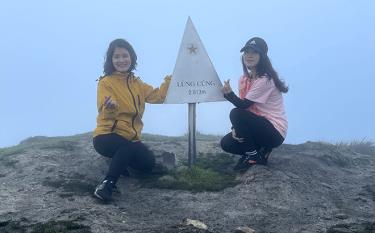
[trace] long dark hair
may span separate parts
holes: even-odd
[[[256,67],[256,76],[262,76],[266,74],[268,77],[274,81],[275,85],[279,91],[283,93],[287,93],[289,89],[284,82],[279,77],[277,73],[274,69],[269,58],[266,54],[259,53],[260,57],[259,61]],[[250,75],[247,68],[245,64],[244,65],[243,57],[241,57],[241,59],[243,67],[244,74],[250,79]]]
[[[128,71],[130,73],[134,70],[135,70],[137,63],[137,56],[133,48],[129,42],[123,39],[116,39],[111,42],[107,51],[105,60],[104,65],[104,69],[103,71],[104,75],[111,75],[115,70],[112,60],[113,55],[116,48],[123,48],[127,50],[129,52],[131,60],[131,64]]]

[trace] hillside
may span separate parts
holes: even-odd
[[[95,187],[106,172],[108,161],[93,150],[91,133],[66,137],[34,137],[21,142],[18,146],[0,149],[0,232],[81,232],[130,232],[134,233],[173,232],[232,232],[236,228],[242,226],[250,227],[258,233],[300,233],[327,232],[331,233],[364,232],[375,232],[375,149],[373,144],[366,143],[333,145],[319,142],[308,142],[298,145],[284,145],[273,151],[268,166],[253,166],[247,173],[235,175],[235,183],[219,191],[196,191],[160,188],[147,179],[133,175],[128,178],[121,178],[118,185],[121,195],[115,195],[113,204],[104,205],[96,201],[91,195]],[[187,137],[170,137],[154,135],[144,135],[144,142],[157,154],[168,152],[175,154],[178,167],[185,162],[187,155]],[[197,148],[201,157],[210,158],[206,161],[222,161],[211,159],[217,157],[227,157],[234,163],[237,157],[224,153],[219,146],[220,137],[212,136],[198,135]],[[200,230],[183,226],[182,223],[185,218],[200,220],[208,226],[208,230]],[[232,162],[225,164],[230,171]]]

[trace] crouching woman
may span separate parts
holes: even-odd
[[[279,78],[272,66],[269,58],[267,54],[268,50],[268,46],[262,38],[256,37],[250,39],[240,51],[242,55],[243,74],[239,81],[239,97],[232,91],[229,80],[225,81],[223,89],[224,97],[236,107],[230,113],[230,120],[232,124],[232,131],[222,138],[221,142],[221,146],[224,151],[242,156],[233,170],[243,171],[255,164],[266,165],[272,149],[281,145],[285,138],[288,124],[285,112],[282,93],[286,93],[289,89]]]
[[[96,188],[93,195],[103,201],[111,200],[113,190],[120,176],[127,174],[127,168],[130,167],[144,173],[149,173],[153,169],[155,162],[154,154],[141,142],[141,132],[143,127],[142,118],[145,108],[145,103],[162,103],[165,98],[171,77],[166,76],[160,88],[154,88],[143,81],[133,73],[137,63],[137,56],[132,46],[126,40],[120,39],[116,39],[110,43],[106,56],[104,67],[104,76],[100,78],[97,91],[97,106],[98,110],[97,121],[97,126],[94,132],[93,144],[96,151],[100,154],[111,159],[111,161],[106,175],[102,181]]]

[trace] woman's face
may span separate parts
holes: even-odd
[[[114,67],[117,72],[127,72],[129,69],[131,65],[131,58],[129,52],[124,48],[119,47],[115,48],[112,58],[112,62]]]
[[[256,67],[259,62],[260,58],[260,55],[255,50],[251,49],[248,49],[244,51],[243,58],[244,63],[246,66],[247,67],[251,69],[252,68]]]

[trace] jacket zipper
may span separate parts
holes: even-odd
[[[136,101],[134,96],[130,88],[129,83],[129,75],[127,78],[127,86],[130,93],[132,97],[134,106],[135,107],[136,113],[132,118],[132,127],[135,133],[135,136],[133,138],[134,140],[137,136],[137,132],[134,125],[135,118],[138,116],[138,109],[136,105]]]
[[[114,131],[116,128],[118,121],[119,120],[115,120],[111,128],[111,132],[115,132]],[[128,78],[129,77],[129,73],[127,77]]]
[[[118,121],[119,120],[115,120],[115,121],[111,129],[111,131],[112,133],[115,129],[117,125]]]
[[[137,95],[138,101],[138,108],[140,109],[141,106],[140,97],[141,96]]]

